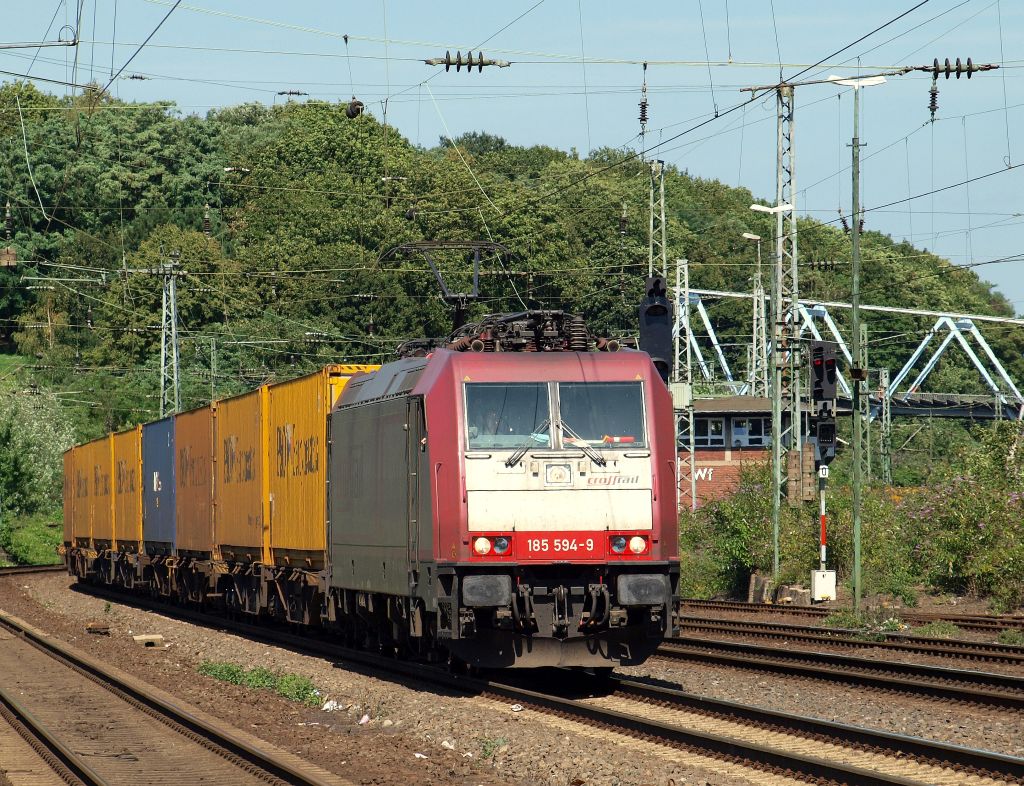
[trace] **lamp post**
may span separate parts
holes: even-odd
[[[852,142],[852,216],[851,235],[852,245],[851,268],[851,317],[853,365],[851,369],[851,377],[853,381],[853,461],[852,496],[853,540],[853,573],[852,582],[854,612],[859,611],[862,591],[861,563],[862,461],[867,446],[864,436],[864,417],[861,407],[864,399],[867,369],[863,367],[863,352],[860,317],[860,233],[861,211],[860,206],[859,101],[861,88],[886,83],[885,76],[874,76],[857,79],[845,79],[829,75],[828,80],[854,89],[854,126]]]
[[[768,393],[767,358],[767,349],[761,257],[761,236],[744,231],[742,238],[756,243],[756,264],[753,283],[752,334],[752,351],[748,376],[749,389],[752,395],[767,397]]]
[[[776,260],[771,289],[771,316],[773,327],[772,355],[773,367],[771,391],[772,405],[772,469],[773,481],[772,504],[773,558],[773,578],[777,583],[779,575],[779,543],[781,504],[781,496],[785,473],[783,465],[782,424],[782,392],[783,360],[780,348],[786,325],[785,314],[782,301],[783,279],[782,213],[793,210],[793,206],[786,202],[772,207],[756,204],[749,206],[752,211],[776,216]]]

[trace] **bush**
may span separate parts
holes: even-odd
[[[0,520],[0,546],[9,553],[16,564],[30,564],[34,565],[55,564],[60,561],[56,549],[61,543],[63,530],[59,514],[44,514],[40,513]]]
[[[1021,458],[1012,453],[1019,426],[1010,422],[983,434],[981,448],[964,455],[959,474],[943,479],[938,487],[920,491],[904,500],[898,510],[916,526],[914,558],[926,583],[937,590],[988,598],[994,610],[1009,611],[1024,604],[1024,487],[1018,474]]]

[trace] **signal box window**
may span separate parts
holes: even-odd
[[[753,418],[735,418],[732,423],[732,442],[734,447],[753,447],[771,445],[771,429],[767,418],[759,417]]]
[[[548,386],[544,383],[474,383],[465,385],[466,403],[466,415],[469,449],[516,449],[526,445],[548,446],[550,442]]]
[[[581,440],[604,449],[646,448],[642,385],[636,382],[610,383],[587,383],[558,383],[558,395],[561,421],[565,428],[562,436],[563,446],[567,448]]]
[[[695,421],[694,441],[695,447],[716,447],[725,445],[724,426],[724,418],[702,418]]]

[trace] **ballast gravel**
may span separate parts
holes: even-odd
[[[74,579],[60,573],[0,578],[0,607],[93,655],[192,703],[203,710],[361,785],[399,784],[596,786],[739,786],[752,783],[791,784],[791,780],[756,774],[740,775],[735,767],[651,744],[608,734],[531,710],[515,711],[510,703],[445,693],[373,677],[327,661],[117,603],[76,590]],[[267,693],[204,677],[195,670],[205,659],[308,676],[322,693],[320,707],[309,708]],[[144,648],[132,640],[133,635],[160,634],[166,642],[165,648]],[[86,634],[88,622],[107,623],[110,635]]]

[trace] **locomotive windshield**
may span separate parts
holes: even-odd
[[[602,449],[627,448],[646,448],[642,385],[638,382],[564,383],[551,384],[550,394],[558,393],[558,419],[563,425],[560,447],[567,448],[577,445],[598,446]],[[518,449],[551,445],[550,426],[552,416],[548,383],[471,383],[465,385],[468,449]]]
[[[561,421],[567,428],[562,440],[568,446],[579,440],[603,448],[646,448],[643,412],[642,386],[639,382],[612,383],[558,383],[558,395]]]
[[[517,448],[525,442],[540,445],[548,445],[549,402],[548,387],[545,383],[475,383],[466,385],[466,411],[470,449]]]

